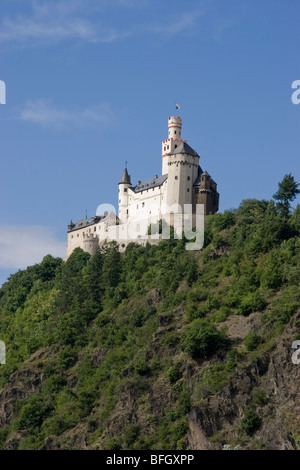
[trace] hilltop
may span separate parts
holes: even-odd
[[[40,264],[12,275],[0,290],[0,338],[7,344],[7,364],[0,367],[0,449],[221,449],[227,446],[245,449],[297,449],[300,445],[299,405],[296,400],[300,392],[300,366],[292,363],[292,342],[300,338],[300,205],[291,213],[271,201],[244,200],[238,208],[209,216],[205,228],[205,247],[199,252],[186,252],[184,240],[161,241],[157,246],[130,244],[122,254],[114,242],[92,256],[77,247],[66,262],[47,255]]]

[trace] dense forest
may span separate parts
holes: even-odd
[[[292,211],[289,204],[297,193],[297,184],[291,194],[287,192],[288,174],[272,200],[245,199],[238,208],[209,216],[205,226],[205,245],[201,251],[192,252],[185,250],[185,240],[165,240],[155,246],[130,244],[122,254],[113,242],[92,256],[77,248],[66,262],[48,255],[38,264],[12,275],[0,290],[0,339],[5,342],[7,350],[6,365],[0,365],[0,449],[161,449],[300,449],[300,366],[292,362],[292,343],[300,337],[300,205]]]

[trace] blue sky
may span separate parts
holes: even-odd
[[[97,206],[102,203],[117,204],[117,187],[126,160],[133,183],[161,173],[161,141],[167,137],[167,118],[175,113],[175,104],[180,102],[183,122],[182,136],[201,155],[201,165],[217,181],[220,194],[220,210],[236,207],[245,198],[270,199],[284,175],[291,172],[300,181],[299,155],[300,147],[300,105],[291,104],[292,82],[300,79],[299,47],[300,43],[300,0],[92,0],[91,0],[0,0],[0,80],[5,81],[7,89],[6,104],[0,105],[1,147],[0,222],[0,285],[10,273],[40,261],[45,254],[65,255],[67,222],[95,214]]]

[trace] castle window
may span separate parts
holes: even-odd
[[[166,151],[166,146],[164,146],[164,151]]]
[[[178,132],[175,130],[174,133],[175,134]]]
[[[190,181],[190,176],[188,176],[187,179],[187,181]]]
[[[96,227],[94,227],[94,232],[96,232]]]
[[[137,205],[137,210],[139,207],[139,205]]]
[[[195,188],[195,193],[198,194],[199,194],[199,188]]]
[[[177,144],[175,144],[175,148],[177,148]]]
[[[128,216],[128,210],[127,208],[126,213]]]
[[[79,234],[77,234],[77,237],[79,237]]]
[[[124,192],[127,192],[127,188],[124,188]]]
[[[70,237],[73,238],[73,235]]]
[[[188,187],[187,190],[188,193],[190,191]]]
[[[178,180],[178,176],[175,176],[175,180]]]
[[[145,204],[145,203],[143,201],[142,206],[143,208]]]

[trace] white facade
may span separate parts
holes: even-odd
[[[160,237],[148,239],[147,233],[150,222],[154,224],[162,218],[173,225],[177,214],[183,212],[185,204],[193,205],[193,193],[199,193],[199,189],[193,187],[197,182],[202,171],[199,165],[199,155],[181,138],[182,118],[173,116],[168,118],[168,138],[162,142],[162,175],[157,175],[152,179],[142,183],[140,181],[133,187],[126,167],[119,185],[118,196],[118,217],[116,226],[116,216],[112,213],[79,221],[75,225],[71,222],[68,228],[68,239],[67,258],[77,246],[93,254],[99,246],[115,239],[123,248],[131,241],[142,243],[150,242],[156,244]]]

